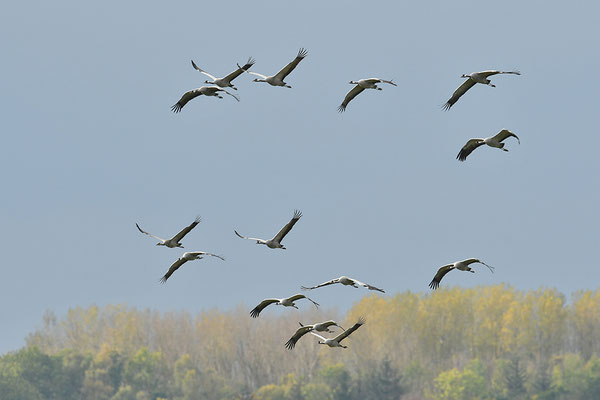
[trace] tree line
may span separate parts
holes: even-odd
[[[286,309],[276,316],[266,314],[255,320],[248,317],[248,309],[240,307],[227,313],[213,310],[191,315],[185,312],[160,312],[117,305],[72,309],[59,319],[50,311],[44,316],[41,328],[28,335],[25,348],[0,356],[0,397],[4,400],[22,399],[173,400],[213,399],[294,400],[331,399],[426,399],[439,400],[468,399],[581,399],[600,398],[600,290],[575,292],[569,300],[555,289],[542,288],[534,291],[521,291],[505,284],[468,289],[446,288],[430,293],[403,292],[391,297],[369,296],[354,305],[345,316],[322,310],[299,311]],[[349,349],[333,349],[318,345],[316,338],[309,335],[301,339],[292,352],[283,347],[299,322],[312,323],[334,318],[345,327],[351,326],[361,316],[367,317],[367,323],[345,341]]]

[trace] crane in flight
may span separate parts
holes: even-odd
[[[241,68],[238,64],[238,68],[234,71],[222,78],[217,78],[214,76],[198,67],[192,59],[191,61],[193,68],[212,79],[212,81],[206,80],[204,83],[215,85],[219,86],[221,88],[225,88],[229,87],[237,91],[237,88],[230,82],[234,79],[253,66],[256,61],[250,57],[245,65],[241,66]]]
[[[459,261],[440,267],[436,274],[430,283],[429,287],[434,290],[438,288],[443,277],[449,272],[454,269],[457,269],[462,271],[475,272],[468,265],[475,263],[479,263],[484,265],[488,267],[493,274],[495,268],[487,264],[478,259],[474,258],[470,258],[465,260]]]
[[[505,144],[501,142],[510,137],[515,137],[520,145],[520,140],[517,135],[508,130],[504,129],[494,136],[485,138],[484,139],[478,138],[470,139],[462,148],[458,154],[456,158],[460,161],[465,161],[466,159],[474,150],[483,145],[487,145],[491,147],[498,148],[506,152],[509,150],[504,148]]]
[[[291,338],[286,342],[285,347],[290,350],[294,348],[298,340],[307,333],[311,331],[333,333],[328,327],[334,326],[338,327],[344,331],[344,328],[339,325],[333,320],[323,322],[319,323],[310,325],[304,325],[300,323],[300,326]]]
[[[299,210],[295,210],[292,218],[272,239],[266,240],[258,238],[247,237],[240,234],[235,230],[234,231],[237,236],[243,239],[254,240],[258,244],[262,244],[272,249],[278,248],[287,249],[280,243],[283,239],[289,232],[296,223],[302,216],[302,214]]]
[[[262,310],[271,304],[280,305],[287,307],[292,307],[298,309],[294,302],[300,299],[305,298],[310,301],[318,308],[319,304],[314,301],[306,296],[302,294],[297,294],[286,298],[273,298],[265,299],[254,308],[250,313],[251,317],[257,318]]]
[[[346,330],[335,337],[330,339],[327,339],[311,330],[308,332],[322,340],[317,341],[320,344],[328,345],[330,347],[337,347],[346,348],[348,347],[339,343],[346,338],[355,331],[366,322],[364,318],[360,317],[357,323],[347,330]]]
[[[180,248],[184,248],[180,242],[184,237],[186,235],[201,221],[201,218],[198,216],[190,225],[184,228],[178,233],[173,237],[169,239],[163,239],[141,229],[139,225],[136,222],[136,226],[141,233],[145,234],[154,238],[161,241],[155,245],[160,246],[165,246],[171,248],[179,247]]]
[[[364,287],[370,290],[373,290],[385,293],[385,291],[381,289],[376,287],[345,276],[340,276],[342,277],[336,278],[331,280],[315,286],[309,287],[301,286],[301,290],[310,290],[330,285],[339,283],[346,286],[351,286],[357,288],[360,286]]]
[[[292,87],[283,80],[292,72],[308,53],[306,49],[301,48],[298,53],[295,59],[289,63],[275,75],[269,76],[250,71],[238,65],[238,68],[242,68],[245,72],[260,77],[253,79],[253,82],[264,82],[268,83],[272,86],[278,86],[290,88]]]
[[[382,90],[382,88],[378,87],[376,83],[387,83],[397,87],[397,85],[390,80],[385,80],[377,78],[370,78],[368,79],[361,79],[357,81],[351,81],[348,83],[357,85],[349,91],[346,95],[342,103],[338,108],[338,112],[344,112],[349,102],[353,99],[359,94],[366,89],[371,89]]]
[[[160,280],[161,283],[165,283],[174,272],[185,263],[189,261],[201,259],[205,256],[212,256],[220,259],[224,261],[226,260],[223,257],[218,255],[206,252],[200,251],[193,252],[185,252],[178,260],[173,263],[169,269],[165,274]]]
[[[490,70],[486,71],[474,72],[470,74],[463,74],[460,78],[467,78],[454,92],[450,99],[444,104],[443,109],[448,111],[458,100],[464,94],[477,83],[484,84],[493,87],[495,87],[488,78],[491,76],[498,74],[511,74],[520,75],[520,71],[505,71]]]

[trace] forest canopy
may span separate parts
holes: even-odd
[[[246,308],[225,312],[213,310],[191,315],[185,312],[163,313],[117,305],[73,309],[59,318],[49,311],[44,317],[41,328],[28,335],[25,348],[0,356],[0,391],[3,400],[28,399],[102,399],[111,400],[136,399],[256,399],[308,400],[315,399],[430,399],[437,400],[468,399],[600,399],[600,290],[573,293],[568,304],[564,295],[554,289],[520,291],[504,284],[467,289],[448,288],[425,294],[406,292],[391,296],[370,295],[357,303],[343,316],[327,310],[298,311],[288,309],[251,319]],[[363,315],[367,323],[344,341],[348,350],[318,345],[316,337],[305,335],[293,351],[283,347],[299,325],[334,319],[345,328],[352,326]]]

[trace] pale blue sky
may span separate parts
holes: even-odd
[[[0,354],[23,346],[25,335],[39,326],[45,309],[62,315],[71,307],[120,303],[162,310],[231,309],[242,303],[250,309],[265,297],[282,297],[298,292],[300,285],[313,285],[344,274],[386,289],[388,295],[407,290],[424,292],[439,265],[474,256],[496,267],[495,275],[482,266],[475,274],[449,274],[441,285],[475,286],[506,282],[522,290],[550,285],[565,293],[598,287],[600,173],[598,120],[600,10],[597,2],[506,1],[501,3],[463,2],[227,2],[227,7],[218,2],[57,2],[8,2],[0,15],[2,140],[0,163],[2,170],[2,289],[0,293]],[[249,74],[235,80],[241,100],[198,97],[176,115],[169,110],[185,91],[201,86],[206,77],[192,69],[190,61],[221,77],[252,55],[257,61],[252,70],[271,75],[292,60],[301,46],[310,52],[287,80],[292,90],[252,82]],[[227,262],[211,259],[185,264],[164,286],[157,281],[184,250],[153,246],[155,241],[137,232],[135,222],[156,235],[169,237],[198,216],[204,219],[184,240],[185,250],[203,250],[225,255]],[[440,108],[462,81],[459,75],[483,69],[516,69],[524,75],[492,77],[497,87],[474,86],[448,113]],[[521,146],[509,138],[508,153],[481,147],[462,164],[454,158],[468,138],[491,136],[506,127],[521,137]],[[305,214],[285,240],[288,250],[271,250],[234,237],[233,229],[250,236],[272,237],[298,208]],[[321,305],[346,310],[368,292],[335,286],[310,293]],[[399,85],[362,93],[342,115],[335,110],[351,87],[347,81],[369,77],[392,79]]]

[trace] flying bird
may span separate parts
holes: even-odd
[[[251,317],[257,318],[262,310],[266,307],[272,304],[281,305],[287,307],[293,307],[298,309],[294,302],[300,299],[305,298],[310,301],[318,308],[319,304],[302,294],[297,294],[287,298],[278,299],[276,298],[265,299],[250,312]]]
[[[216,85],[222,88],[230,87],[235,90],[238,89],[232,85],[231,81],[236,78],[254,65],[255,61],[250,57],[245,65],[240,67],[226,76],[222,78],[217,78],[205,71],[198,67],[193,60],[191,61],[194,68],[198,71],[212,79],[212,81],[206,80],[204,83]]]
[[[364,287],[370,290],[373,290],[385,293],[385,291],[376,287],[345,276],[340,276],[342,277],[336,278],[331,280],[315,286],[309,287],[301,286],[301,289],[306,290],[310,290],[334,284],[340,283],[343,285],[348,285],[357,288],[360,286]]]
[[[438,271],[429,285],[430,288],[436,290],[439,286],[440,282],[445,275],[451,270],[456,269],[463,271],[475,272],[468,265],[475,263],[479,263],[484,265],[488,267],[493,274],[495,268],[479,260],[480,259],[471,258],[462,261],[458,261],[441,267]]]
[[[488,71],[474,72],[470,74],[464,74],[460,77],[468,79],[456,89],[453,94],[451,98],[444,104],[443,109],[448,110],[457,102],[459,98],[463,95],[472,87],[477,83],[485,84],[490,86],[495,87],[487,77],[498,74],[511,74],[520,75],[520,72],[516,71],[509,71],[507,72],[503,71],[492,70]]]
[[[317,343],[327,345],[330,347],[338,347],[347,348],[347,346],[341,345],[340,342],[351,334],[364,324],[365,324],[365,319],[362,317],[360,317],[357,323],[347,330],[343,332],[334,338],[330,339],[327,339],[311,330],[308,332],[322,340]]]
[[[378,87],[377,84],[382,82],[397,86],[397,85],[390,80],[386,80],[375,78],[370,78],[368,79],[361,79],[357,81],[350,81],[349,84],[355,84],[356,86],[349,91],[346,95],[342,103],[338,108],[338,112],[344,112],[349,102],[353,99],[365,89],[371,89],[382,90],[382,88]]]
[[[516,138],[520,145],[520,140],[517,135],[508,130],[504,129],[494,136],[483,139],[479,138],[470,139],[462,148],[458,154],[456,158],[461,161],[465,161],[469,154],[479,147],[485,144],[491,147],[498,148],[506,152],[509,150],[504,148],[505,143],[501,142],[511,136]]]
[[[176,113],[179,113],[181,110],[188,102],[196,97],[203,95],[208,96],[215,96],[221,99],[224,98],[217,92],[223,92],[235,98],[239,103],[239,98],[235,95],[227,91],[216,86],[203,86],[197,89],[193,89],[185,93],[177,103],[171,107],[171,110]]]
[[[243,236],[241,235],[235,230],[234,231],[238,237],[243,238],[241,239],[255,240],[257,244],[263,244],[270,248],[274,249],[276,248],[287,249],[280,243],[283,239],[289,232],[296,223],[302,216],[301,212],[295,209],[293,217],[272,239],[266,240],[262,239]]]
[[[285,347],[290,350],[294,348],[298,340],[307,333],[311,331],[323,332],[334,333],[328,328],[331,326],[336,326],[344,330],[344,329],[333,320],[329,320],[324,322],[311,325],[304,325],[300,323],[300,326],[291,338],[286,342]]]
[[[291,86],[284,82],[284,78],[291,73],[307,54],[307,50],[302,48],[301,48],[298,53],[295,59],[287,65],[276,74],[272,76],[268,76],[260,74],[255,72],[249,71],[245,68],[238,65],[238,67],[242,69],[246,72],[253,75],[260,77],[261,79],[256,78],[252,82],[266,82],[273,86],[281,86],[291,88]]]
[[[165,283],[172,274],[182,265],[188,261],[196,260],[201,259],[205,256],[212,256],[220,259],[224,261],[226,260],[221,256],[215,254],[199,251],[194,252],[185,252],[178,260],[173,263],[167,272],[160,280],[161,283]]]
[[[141,229],[136,222],[136,226],[140,232],[152,237],[160,241],[160,242],[155,245],[159,246],[165,246],[171,248],[180,247],[178,248],[183,248],[180,242],[184,237],[186,235],[201,221],[201,217],[197,216],[193,223],[183,229],[171,239],[163,239]]]

